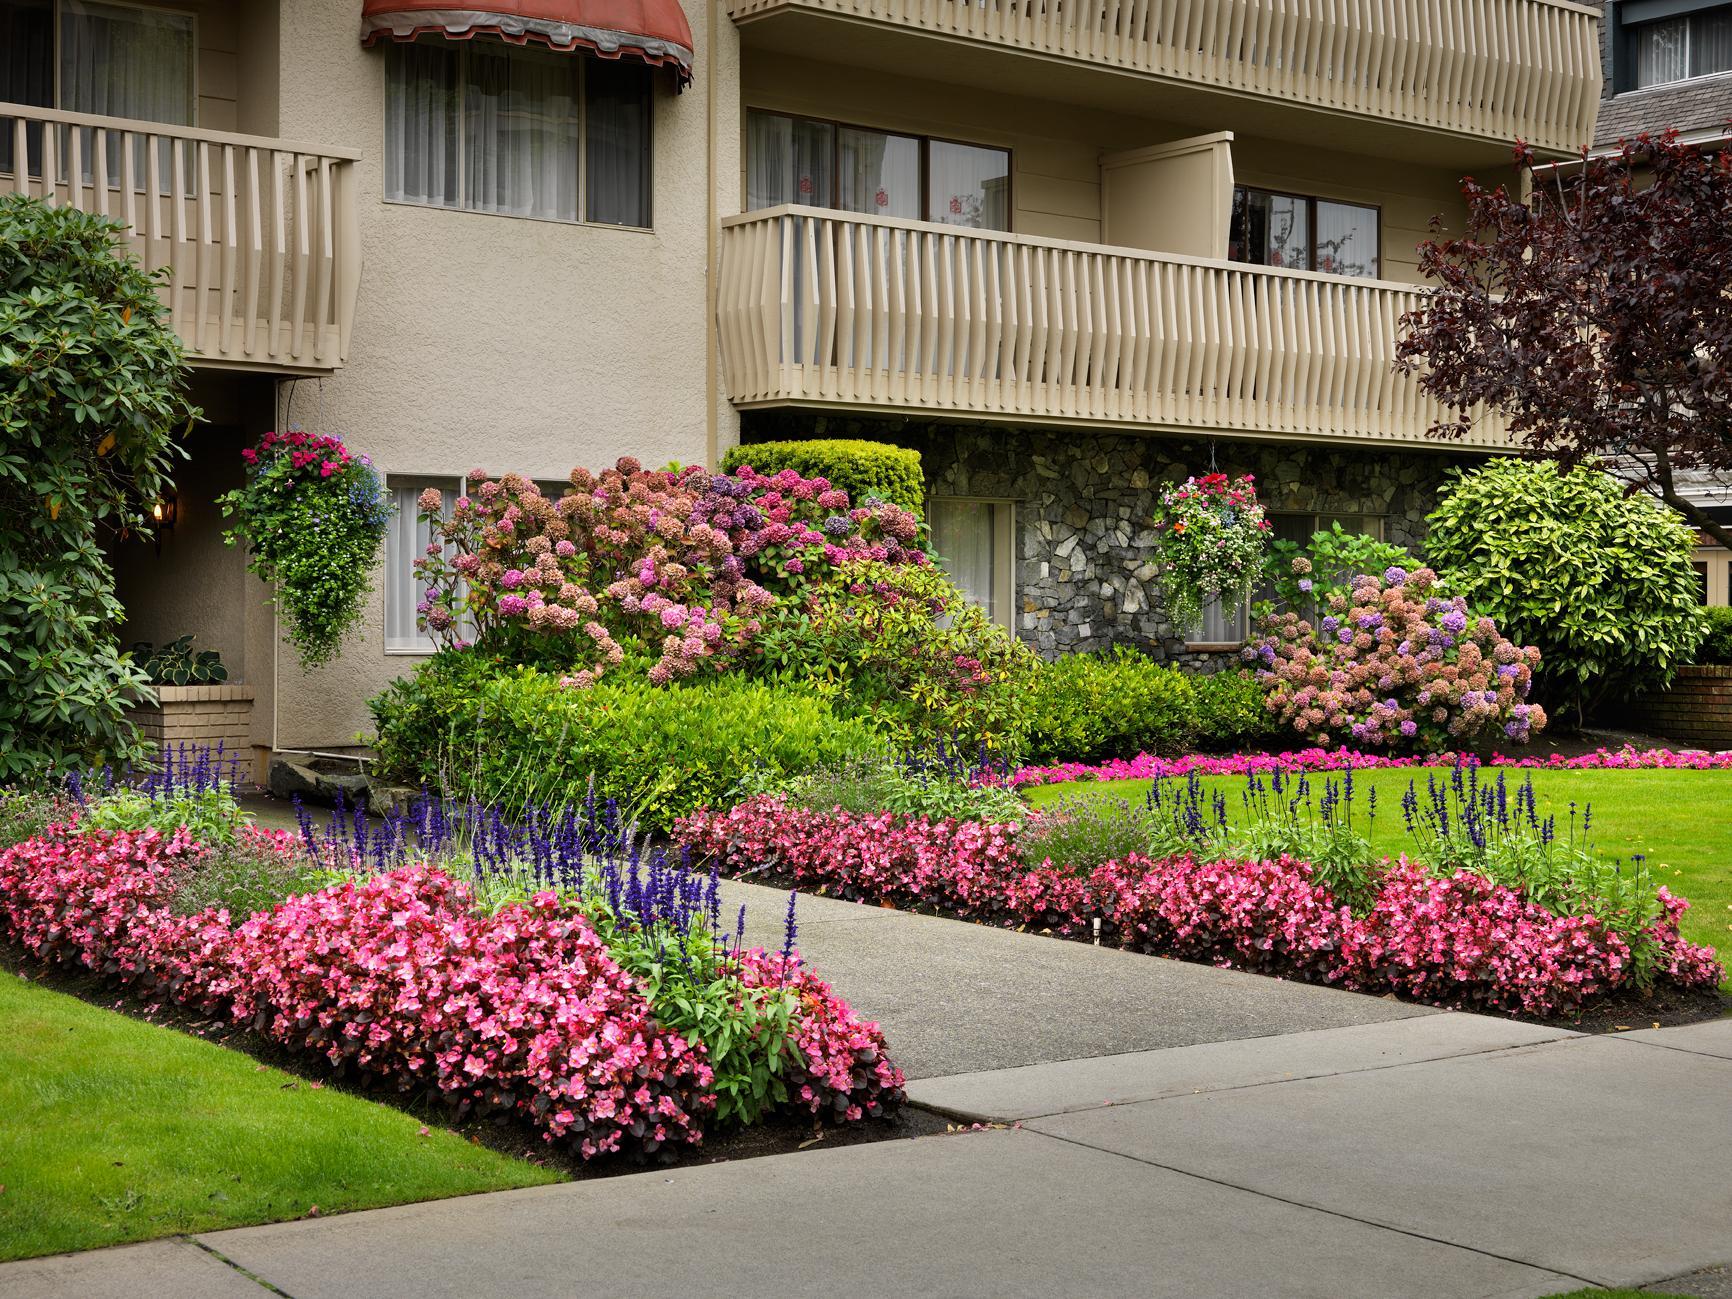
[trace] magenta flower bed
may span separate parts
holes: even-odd
[[[225,912],[179,917],[169,909],[177,873],[202,851],[183,834],[79,834],[58,826],[47,834],[0,852],[0,931],[45,962],[85,968],[115,979],[148,1000],[180,1002],[247,1023],[269,1039],[404,1091],[435,1091],[461,1114],[515,1114],[583,1157],[697,1144],[716,1102],[704,1048],[658,1026],[644,990],[616,963],[583,914],[548,891],[486,917],[472,910],[468,887],[425,865],[405,866],[360,883],[345,882],[254,915],[233,929]],[[883,1113],[900,1099],[901,1074],[885,1056],[882,1035],[807,970],[785,968],[781,957],[749,952],[742,959],[747,984],[792,981],[800,998],[796,1040],[804,1067],[789,1085],[800,1107],[839,1121]]]
[[[724,812],[695,814],[680,825],[680,838],[736,874],[769,869],[804,888],[856,900],[935,908],[964,918],[1013,927],[1047,928],[1066,936],[1088,936],[1098,920],[1103,938],[1128,948],[1279,974],[1371,993],[1391,992],[1436,1004],[1544,1016],[1561,1014],[1627,984],[1632,976],[1628,944],[1593,918],[1554,916],[1516,892],[1465,872],[1440,880],[1404,860],[1391,867],[1368,914],[1358,918],[1317,882],[1304,862],[1125,858],[1083,875],[1021,861],[1016,848],[1017,827],[883,814],[866,816],[793,807],[761,795]],[[1688,904],[1660,889],[1666,913],[1652,931],[1662,950],[1659,976],[1683,987],[1716,987],[1723,975],[1711,949],[1683,942],[1676,921]]]
[[[1416,756],[1386,756],[1345,748],[1327,749],[1315,747],[1291,752],[1219,756],[1193,754],[1171,759],[1143,753],[1130,760],[1115,759],[1096,764],[1072,763],[1020,768],[1008,777],[1008,783],[1016,787],[1086,780],[1148,779],[1197,773],[1202,776],[1376,768],[1453,767],[1462,762],[1479,766],[1479,757],[1448,752]],[[1492,755],[1483,765],[1511,768],[1573,770],[1600,769],[1732,769],[1732,752],[1643,750],[1628,747],[1569,757],[1554,754],[1546,757]]]

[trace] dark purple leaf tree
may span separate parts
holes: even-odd
[[[1436,436],[1459,437],[1469,428],[1475,407],[1500,411],[1525,449],[1563,464],[1611,463],[1637,487],[1658,497],[1724,545],[1732,546],[1732,525],[1718,523],[1681,492],[1678,477],[1687,470],[1732,471],[1732,148],[1706,152],[1668,133],[1629,141],[1615,154],[1547,166],[1518,144],[1515,161],[1532,183],[1530,200],[1465,179],[1468,231],[1462,238],[1432,238],[1421,245],[1421,269],[1436,287],[1424,306],[1406,316],[1397,362],[1455,414],[1432,429]]]

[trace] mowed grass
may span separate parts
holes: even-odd
[[[1626,859],[1643,853],[1657,881],[1692,903],[1681,927],[1686,938],[1732,952],[1732,771],[1636,770],[1527,771],[1512,769],[1505,772],[1513,787],[1531,776],[1541,811],[1556,813],[1560,827],[1568,827],[1571,803],[1592,808],[1591,841],[1606,855]],[[1380,855],[1415,854],[1400,812],[1400,799],[1413,780],[1423,794],[1428,773],[1447,780],[1448,769],[1381,769],[1354,773],[1356,819],[1364,816],[1368,788],[1377,788],[1378,815],[1370,838]],[[1036,807],[1067,798],[1120,798],[1139,804],[1146,798],[1151,780],[1079,782],[1026,788],[1024,795]],[[1225,792],[1230,818],[1241,813],[1240,795],[1247,781],[1242,775],[1204,778],[1205,789]],[[1324,778],[1340,779],[1339,773],[1315,773],[1311,779],[1319,785]],[[1482,769],[1481,777],[1495,779],[1495,769]]]
[[[193,1232],[322,1214],[553,1182],[557,1172],[492,1151],[436,1126],[421,1136],[422,1123],[410,1113],[321,1087],[257,1062],[245,1054],[99,1008],[0,970],[0,1259],[13,1259]]]

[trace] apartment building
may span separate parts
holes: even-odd
[[[173,268],[167,295],[211,423],[193,435],[167,538],[117,553],[130,636],[161,641],[191,631],[254,690],[253,743],[278,749],[347,748],[366,723],[364,700],[430,649],[414,625],[415,493],[478,465],[557,481],[574,463],[712,461],[738,439],[851,434],[918,446],[929,469],[934,538],[960,582],[1008,626],[1045,652],[1130,641],[1173,655],[1208,655],[1242,633],[1243,610],[1215,610],[1200,642],[1177,641],[1159,611],[1146,523],[1162,482],[1211,467],[1255,474],[1284,534],[1333,520],[1413,543],[1446,468],[1501,445],[1492,420],[1464,447],[1425,438],[1436,411],[1390,364],[1401,315],[1418,301],[1416,248],[1433,218],[1460,227],[1459,176],[1506,177],[1515,140],[1560,158],[1592,140],[1601,87],[1599,10],[1567,0],[1081,0],[473,0],[458,9],[391,0],[0,0],[0,183],[117,215],[145,263]],[[221,543],[214,497],[238,480],[240,448],[271,426],[336,431],[376,462],[403,504],[365,628],[337,665],[306,675],[277,634],[265,591]]]

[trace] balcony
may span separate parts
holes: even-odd
[[[785,52],[997,89],[1030,75],[1026,59],[1041,58],[1040,92],[1057,100],[1167,116],[1211,129],[1226,127],[1352,149],[1379,139],[1382,152],[1411,157],[1415,133],[1497,144],[1498,150],[1476,156],[1507,158],[1507,146],[1521,137],[1543,153],[1570,153],[1592,139],[1601,75],[1597,6],[1543,0],[726,0],[744,40]],[[1454,162],[1473,161],[1476,154],[1433,141],[1420,146]],[[1150,81],[1165,85],[1158,99],[1150,99]],[[1343,117],[1359,123],[1344,135]],[[853,25],[843,37],[837,21]]]
[[[15,192],[111,217],[127,227],[124,245],[148,270],[167,267],[171,275],[160,291],[172,324],[196,364],[287,374],[328,374],[347,357],[358,291],[361,261],[353,172],[358,155],[270,139],[0,103],[0,192]]]
[[[737,406],[828,408],[1015,423],[1126,427],[1358,443],[1420,444],[1445,410],[1392,365],[1401,315],[1418,305],[1422,291],[1411,286],[793,207],[780,207],[723,220],[718,314],[725,383]],[[1501,422],[1479,418],[1469,446],[1507,446]]]

